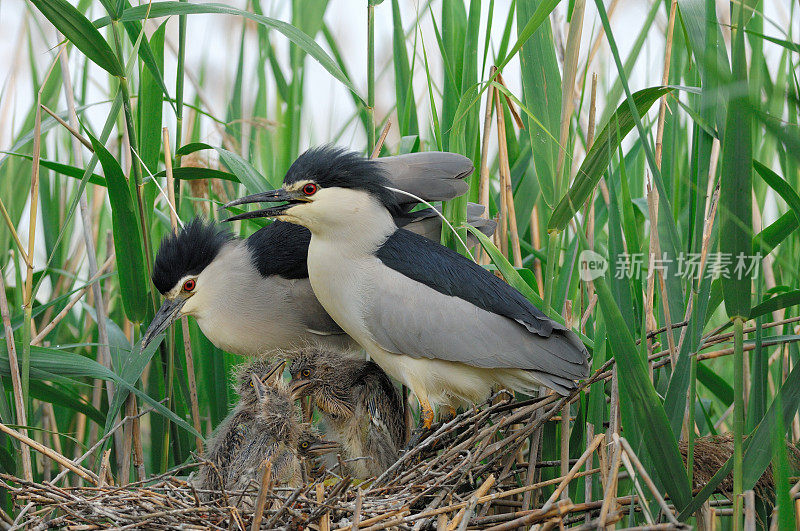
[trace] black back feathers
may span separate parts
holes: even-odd
[[[221,228],[213,222],[207,222],[198,217],[187,224],[176,234],[169,234],[163,238],[156,256],[153,268],[152,281],[160,293],[165,294],[173,288],[179,280],[187,275],[197,275],[214,260],[223,246],[233,238],[232,234]]]
[[[328,145],[309,149],[298,157],[289,169],[284,179],[284,184],[290,184],[301,181],[308,180],[314,181],[321,187],[337,187],[354,189],[364,191],[377,198],[392,215],[400,214],[400,208],[394,193],[386,188],[389,184],[385,171],[381,165],[356,153]]]
[[[532,304],[518,291],[488,271],[454,251],[437,243],[404,229],[397,229],[376,252],[377,257],[387,266],[443,294],[460,298],[488,311],[515,320],[532,332],[544,337],[549,337],[554,330],[565,330],[564,326],[551,320],[541,311]]]

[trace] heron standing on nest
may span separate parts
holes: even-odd
[[[325,146],[305,152],[289,168],[282,188],[232,201],[227,207],[257,202],[284,202],[280,205],[235,216],[230,220],[258,217],[270,217],[308,227],[311,233],[307,262],[309,278],[316,297],[334,321],[366,350],[370,357],[388,373],[411,388],[421,404],[424,427],[432,426],[434,405],[456,406],[482,401],[495,386],[531,393],[543,384],[564,396],[577,387],[575,381],[589,376],[588,350],[573,331],[547,317],[519,292],[483,268],[450,249],[398,227],[393,218],[401,209],[383,168],[360,155]]]

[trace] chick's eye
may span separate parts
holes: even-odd
[[[309,184],[304,185],[302,189],[303,193],[308,196],[314,195],[316,192],[318,188],[316,184],[312,183],[307,183]]]
[[[301,444],[301,448],[306,449],[308,448],[309,444],[308,442],[304,442],[302,443]]]
[[[193,291],[195,289],[196,285],[196,281],[194,279],[190,279],[186,281],[185,281],[183,285],[183,290],[189,292]]]
[[[308,377],[310,376],[310,370],[308,369],[304,369],[302,372],[302,376],[307,378]]]

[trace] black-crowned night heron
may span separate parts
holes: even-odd
[[[309,343],[318,343],[338,348],[358,347],[327,314],[314,296],[307,276],[306,259],[310,233],[304,227],[287,223],[274,223],[257,231],[245,240],[234,237],[218,225],[195,219],[176,234],[165,237],[155,258],[152,280],[165,300],[153,319],[143,339],[143,348],[181,315],[193,315],[204,334],[219,348],[241,355],[253,355]],[[465,157],[453,153],[432,152],[381,158],[374,164],[385,172],[393,186],[429,201],[449,200],[462,194],[468,189],[463,179],[472,172],[472,163]],[[415,199],[398,194],[397,224],[428,237],[439,238],[441,221],[431,209],[409,212],[418,204]],[[471,223],[490,235],[494,230],[494,222],[480,217],[483,208],[473,204],[469,212]]]
[[[381,368],[372,361],[356,360],[330,349],[318,347],[307,347],[287,353],[292,380],[288,387],[294,398],[309,396],[322,415],[327,428],[325,436],[340,443],[348,459],[349,472],[360,479],[381,474],[398,459],[398,449],[404,446],[403,406],[397,389]]]
[[[382,167],[358,155],[325,146],[305,152],[290,166],[281,189],[253,195],[231,202],[229,206],[258,202],[287,202],[283,204],[230,218],[271,217],[305,226],[311,231],[307,262],[309,277],[314,293],[329,315],[390,375],[412,388],[423,409],[424,426],[430,427],[434,416],[431,404],[455,406],[478,402],[489,395],[493,387],[502,387],[530,393],[542,384],[563,395],[576,387],[575,380],[588,376],[588,351],[574,332],[548,318],[519,292],[483,268],[450,249],[397,227],[392,216],[400,209]]]

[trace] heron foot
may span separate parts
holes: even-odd
[[[410,440],[406,448],[408,450],[413,448],[431,432],[431,428],[434,420],[434,411],[431,405],[426,399],[418,397],[421,408],[420,423],[411,435]]]
[[[429,435],[433,432],[430,428],[424,426],[424,424],[420,424],[412,433],[409,442],[406,446],[405,451],[409,451],[414,448]]]
[[[427,401],[421,403],[422,407],[421,418],[422,424],[425,429],[431,429],[434,419],[434,410]]]

